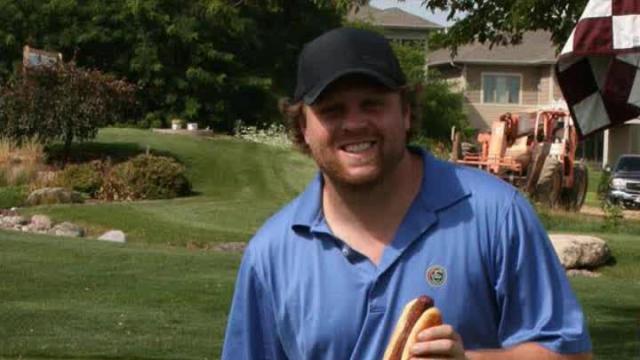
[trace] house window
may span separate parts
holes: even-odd
[[[520,97],[521,77],[518,75],[496,74],[483,74],[482,77],[483,103],[510,104],[516,104],[520,103]]]

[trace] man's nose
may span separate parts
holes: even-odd
[[[354,108],[350,108],[342,122],[342,128],[346,130],[353,130],[363,128],[367,126],[370,120],[369,115],[357,107],[352,107]]]

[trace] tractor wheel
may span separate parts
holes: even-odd
[[[557,207],[560,201],[562,190],[562,164],[556,158],[546,157],[534,194],[534,199],[539,202],[544,206],[549,208],[553,208]]]
[[[583,163],[574,163],[574,184],[572,188],[564,190],[562,196],[562,204],[565,210],[579,212],[585,201],[588,187],[588,169]]]

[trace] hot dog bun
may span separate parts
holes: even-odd
[[[429,327],[441,324],[442,322],[439,310],[433,306],[433,300],[429,297],[424,295],[410,301],[404,308],[392,334],[391,339],[385,351],[383,360],[405,360],[410,358],[409,354],[411,346],[416,342],[416,338],[419,332]]]
[[[420,332],[428,328],[442,324],[442,319],[440,311],[436,307],[432,307],[424,311],[418,320],[413,327],[407,339],[402,355],[401,360],[408,360],[412,357],[410,351],[413,346],[417,341],[417,337]]]

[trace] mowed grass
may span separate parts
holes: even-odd
[[[61,221],[70,220],[87,226],[92,235],[111,228],[123,229],[130,239],[126,245],[104,243],[89,239],[67,239],[0,231],[0,359],[215,359],[219,357],[240,254],[186,249],[187,243],[214,244],[231,241],[246,241],[264,220],[303,188],[314,172],[313,163],[297,153],[226,138],[206,139],[156,134],[143,130],[105,129],[95,142],[78,146],[75,153],[108,152],[113,159],[148,149],[173,156],[186,165],[196,194],[184,199],[122,203],[43,207],[28,209],[27,213],[46,213]],[[572,282],[586,313],[597,359],[631,359],[640,357],[640,222],[625,221],[618,230],[603,232],[603,219],[580,214],[546,213],[542,219],[551,231],[589,233],[606,238],[612,249],[616,261],[603,269],[600,278],[571,278]]]
[[[81,205],[65,205],[25,209],[26,214],[43,213],[49,215],[56,221],[72,221],[88,228],[89,236],[97,236],[102,232],[113,228],[123,230],[127,235],[130,242],[144,244],[161,244],[184,245],[190,242],[209,244],[223,242],[246,241],[265,219],[301,191],[316,171],[310,159],[296,152],[229,138],[197,138],[189,136],[159,134],[144,130],[121,129],[103,129],[93,143],[81,144],[73,148],[76,154],[95,152],[109,153],[114,159],[127,154],[149,150],[171,155],[187,166],[187,174],[193,185],[194,196],[170,200]]]
[[[577,294],[587,316],[596,359],[640,359],[640,237],[637,233],[611,235],[613,234],[596,234],[607,241],[614,255],[614,261],[611,265],[601,268],[602,276],[597,278],[576,277],[571,279],[573,287]]]
[[[237,267],[240,259],[240,254],[207,251],[191,251],[178,247],[106,244],[91,240],[65,239],[0,232],[0,325],[0,359],[212,359],[219,358]],[[640,242],[636,234],[595,234],[608,240],[616,262],[601,269],[602,276],[598,278],[572,278],[571,282],[581,302],[587,317],[597,359],[634,359],[640,354],[639,335],[640,295]]]
[[[65,239],[5,232],[0,233],[0,359],[219,359],[228,308],[240,254],[195,251],[178,248],[111,244],[79,239]]]

